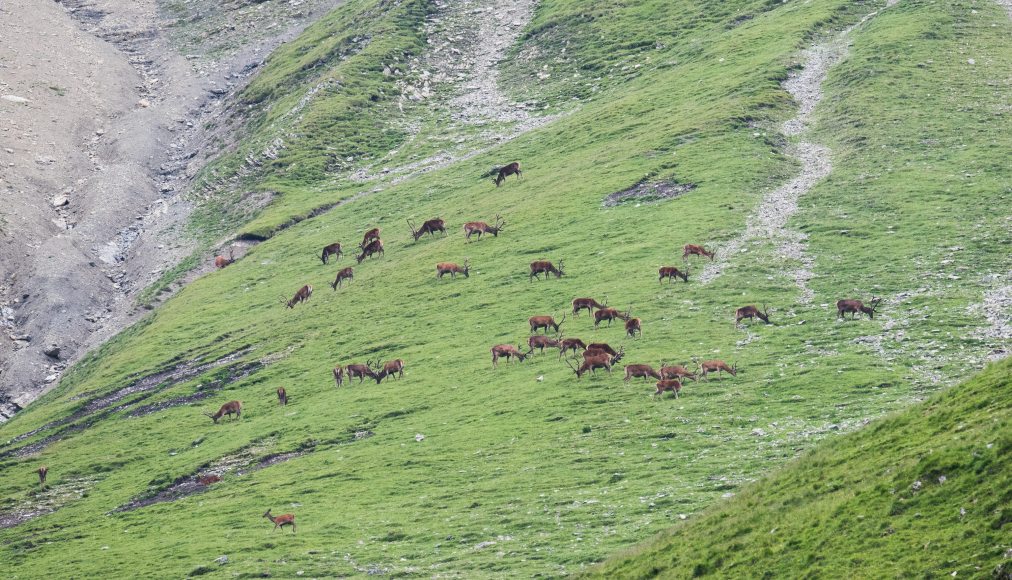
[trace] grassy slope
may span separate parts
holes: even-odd
[[[881,320],[837,324],[826,308],[795,306],[796,289],[760,247],[711,285],[657,286],[654,272],[686,241],[717,243],[735,236],[762,190],[780,183],[793,172],[773,135],[756,137],[746,120],[769,124],[794,114],[779,84],[795,54],[824,25],[843,27],[875,7],[840,2],[774,5],[763,2],[660,8],[660,3],[602,3],[608,18],[580,18],[578,2],[545,2],[528,38],[548,52],[566,39],[592,39],[632,46],[611,52],[594,43],[571,44],[561,68],[594,64],[592,89],[559,72],[544,93],[592,96],[576,113],[482,157],[403,183],[282,231],[230,268],[202,279],[71,371],[57,390],[2,428],[4,440],[81,408],[77,393],[110,391],[179,357],[217,356],[255,345],[251,359],[279,352],[284,357],[204,403],[131,419],[116,414],[26,460],[3,459],[0,492],[7,507],[25,500],[33,466],[48,462],[54,483],[93,478],[87,494],[53,514],[0,533],[1,558],[19,577],[54,569],[76,574],[184,574],[228,553],[227,574],[356,573],[372,567],[400,574],[566,573],[669,525],[805,449],[839,426],[846,430],[919,397],[922,358],[933,341],[961,355],[932,370],[951,377],[993,345],[968,333],[979,320],[964,313],[981,292],[972,277],[926,283],[909,256],[915,240],[931,260],[951,243],[939,237],[940,219],[915,203],[919,192],[934,197],[964,172],[965,156],[991,164],[1007,149],[1008,134],[967,119],[1001,111],[1008,91],[1007,22],[997,8],[906,4],[856,34],[851,62],[861,63],[876,42],[904,42],[874,79],[841,66],[823,116],[824,137],[838,152],[836,175],[811,196],[796,222],[808,232],[818,261],[817,300],[931,287]],[[489,369],[488,346],[525,338],[527,316],[561,312],[575,295],[604,296],[644,318],[645,338],[626,342],[630,363],[715,355],[738,360],[744,372],[733,382],[690,385],[680,401],[651,402],[649,387],[603,376],[578,382],[549,355],[523,366]],[[268,453],[315,445],[314,453],[255,473],[234,475],[204,495],[127,513],[104,515],[136,495],[255,442]],[[337,268],[321,266],[314,254],[325,242],[354,241],[371,225],[384,226],[387,256],[358,266],[355,282],[335,295],[326,285]],[[919,99],[944,81],[964,91],[941,97],[974,109],[934,119],[934,140],[906,139],[924,126],[888,110],[883,98],[904,91]],[[306,176],[258,218],[266,232],[300,213],[356,192]],[[602,210],[599,200],[647,175],[699,184],[692,193],[666,204]],[[404,358],[409,375],[398,384],[333,389],[329,367],[369,357]],[[994,210],[1007,195],[1008,174],[980,175],[947,236],[999,219]],[[780,325],[752,328],[757,339],[743,346],[728,317],[735,305],[769,301]],[[962,243],[961,267],[1007,268],[995,230],[975,228],[983,243]],[[502,212],[510,223],[505,236],[464,246],[458,224]],[[524,162],[526,179],[495,191],[474,176],[507,157]],[[411,244],[402,220],[439,215],[450,223],[454,236]],[[867,164],[918,162],[931,154],[935,171],[876,172],[879,185],[854,186]],[[526,262],[545,257],[566,260],[568,277],[536,284],[526,282]],[[299,535],[273,538],[260,515],[267,508],[298,513]],[[213,426],[198,413],[235,397],[246,403],[242,422]],[[468,257],[476,270],[471,279],[435,282],[431,264]],[[592,330],[584,318],[567,320],[566,333],[621,343],[621,329]],[[825,211],[845,207],[861,242],[836,236]],[[990,53],[988,83],[966,68],[960,48]],[[290,311],[276,302],[307,281],[317,287],[313,300]],[[316,80],[284,76],[290,61],[276,57],[265,72],[306,91]],[[887,217],[900,233],[890,234],[876,220],[886,218],[875,190],[901,193]],[[209,375],[167,389],[146,402],[193,392]],[[951,25],[907,39],[910,27],[945,17]],[[895,145],[888,158],[855,147],[859,140]],[[271,402],[276,385],[288,387],[294,405],[280,410]],[[964,136],[966,149],[946,156],[934,143]],[[313,156],[317,143],[295,139],[290,154]],[[889,359],[879,358],[860,337],[881,337]],[[835,96],[877,105],[836,111]],[[350,443],[351,434],[363,429],[376,436]],[[929,59],[933,66],[921,70],[906,62]],[[645,66],[621,71],[637,54]],[[993,144],[968,131],[990,132]],[[534,90],[518,79],[517,92]]]
[[[729,577],[798,577],[886,577],[988,576],[1002,567],[1007,578],[1012,494],[1012,426],[1008,423],[1012,405],[1012,361],[1007,360],[928,401],[898,413],[846,437],[834,440],[746,489],[736,497],[707,511],[699,519],[676,527],[641,547],[612,559],[586,576],[606,578],[682,577],[714,575]]]

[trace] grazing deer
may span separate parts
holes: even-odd
[[[690,244],[686,244],[683,248],[683,260],[692,255],[703,256],[708,257],[712,262],[716,252],[707,251],[703,246]]]
[[[868,314],[869,318],[873,320],[873,316],[882,298],[873,298],[870,302],[870,306],[865,306],[862,301],[854,299],[845,299],[837,301],[838,317],[845,318],[844,313],[852,313],[852,319],[854,319],[858,313]]]
[[[544,273],[547,281],[548,277],[548,273],[553,273],[557,279],[564,275],[563,266],[563,261],[560,260],[558,268],[557,268],[549,261],[535,261],[530,264],[530,268],[529,281],[533,281],[533,278],[538,278],[540,281],[540,274]]]
[[[589,370],[592,374],[596,374],[596,369],[605,368],[610,375],[612,366],[616,360],[610,355],[602,351],[591,351],[588,355],[588,351],[584,351],[584,359],[582,363],[578,368],[573,366],[567,358],[566,364],[575,372],[579,380]]]
[[[662,379],[688,379],[694,381],[698,380],[695,372],[689,371],[686,367],[679,365],[675,365],[669,366],[662,362],[661,367],[659,371],[661,375]]]
[[[417,241],[423,234],[430,234],[434,235],[436,231],[441,231],[445,235],[447,234],[444,220],[440,218],[435,218],[430,220],[425,221],[421,227],[416,230],[413,222],[409,219],[407,222],[412,231],[414,241]]]
[[[283,532],[283,528],[286,524],[291,526],[294,534],[296,531],[295,516],[292,514],[285,514],[277,516],[272,516],[269,509],[263,516],[275,524],[274,530],[276,530],[280,527]]]
[[[531,353],[536,348],[540,349],[542,355],[545,347],[558,347],[560,344],[560,340],[551,338],[543,335],[534,335],[529,338],[528,342]]]
[[[46,480],[48,472],[48,466],[42,466],[37,469],[38,478],[39,476],[40,485],[44,487],[46,483]]]
[[[354,276],[352,267],[345,267],[338,272],[336,277],[334,281],[331,285],[335,292],[338,287],[342,286],[345,280],[353,280]]]
[[[279,400],[279,404],[283,406],[287,406],[287,393],[284,387],[278,387],[277,391],[277,395]]]
[[[559,328],[564,322],[566,318],[565,313],[563,317],[558,323],[552,316],[534,316],[529,318],[529,322],[532,334],[537,332],[537,329],[544,328],[546,335],[550,326],[557,333],[559,332]]]
[[[687,283],[688,279],[688,270],[683,273],[677,267],[671,266],[660,267],[659,272],[659,282],[663,282],[664,278],[668,278],[669,284],[676,278],[680,278]]]
[[[373,369],[374,363],[369,359],[366,364],[350,364],[345,367],[348,376],[349,382],[358,376],[361,385],[365,377],[376,379],[376,373]]]
[[[661,375],[649,365],[644,364],[625,365],[625,374],[624,381],[629,381],[632,377],[643,378],[652,377],[659,380],[662,380]]]
[[[510,175],[516,174],[518,179],[522,179],[522,174],[519,162],[513,162],[498,169],[498,174],[494,181],[497,187]]]
[[[287,307],[293,309],[296,304],[307,301],[311,296],[313,289],[311,285],[305,285],[299,289],[291,300],[285,300],[282,296],[281,299],[282,303],[285,303]]]
[[[338,388],[342,386],[344,377],[344,369],[340,364],[333,369],[333,374],[336,384]]]
[[[625,326],[626,334],[631,337],[635,337],[637,334],[642,335],[641,320],[640,318],[631,318],[625,321]]]
[[[485,222],[466,222],[463,227],[465,233],[466,241],[470,241],[472,234],[477,234],[478,240],[480,240],[483,234],[487,233],[492,234],[495,238],[501,232],[505,224],[500,215],[496,213],[495,220],[495,225],[491,226]]]
[[[578,349],[586,350],[586,344],[578,338],[565,338],[560,340],[558,345],[560,350],[559,355],[559,360],[567,351],[571,350],[575,356]]]
[[[364,259],[377,253],[383,256],[384,252],[383,242],[379,238],[373,240],[362,249],[362,253],[356,257],[357,263],[361,264]]]
[[[465,278],[469,278],[469,259],[465,259],[463,267],[460,266],[455,263],[451,263],[445,262],[436,264],[437,279],[441,279],[446,274],[450,274],[451,278],[455,278],[455,274],[459,273],[463,274]]]
[[[493,369],[497,367],[498,358],[502,357],[506,358],[508,364],[510,362],[512,357],[517,357],[519,362],[523,362],[531,353],[534,349],[524,354],[520,345],[515,346],[511,344],[502,344],[491,347]]]
[[[369,230],[364,233],[363,239],[358,248],[363,249],[372,241],[380,239],[381,228],[377,227]]]
[[[229,256],[227,259],[223,256],[220,255],[215,257],[214,264],[216,268],[220,269],[225,267],[235,262],[234,251],[233,247],[229,247]]]
[[[625,350],[621,346],[619,351],[616,351],[606,343],[592,343],[586,346],[585,352],[588,351],[598,350],[607,353],[614,357],[622,356],[619,354]]]
[[[602,321],[607,320],[609,328],[615,318],[627,321],[630,319],[631,309],[623,314],[616,309],[611,307],[605,307],[594,312],[595,321],[594,326],[596,330]]]
[[[383,379],[388,376],[392,376],[396,375],[395,378],[398,379],[404,375],[404,361],[401,359],[394,359],[396,360],[389,361],[384,364],[382,369],[377,373],[375,377],[377,384],[380,384]]]
[[[656,391],[653,396],[654,397],[661,395],[666,391],[672,391],[677,399],[682,386],[681,382],[676,379],[664,379],[656,382]]]
[[[572,302],[573,312],[575,316],[578,316],[581,310],[586,309],[589,313],[593,314],[595,308],[601,309],[607,307],[607,299],[604,304],[601,304],[592,298],[575,298]]]
[[[707,374],[713,372],[717,372],[720,379],[720,372],[727,372],[733,376],[736,376],[737,370],[737,363],[735,362],[733,366],[729,366],[724,360],[706,360],[699,363],[698,374],[705,380],[707,380]]]
[[[322,251],[321,259],[324,265],[328,263],[330,255],[333,255],[337,257],[334,259],[339,259],[343,253],[341,244],[338,242],[336,242],[331,244],[324,247]]]
[[[227,415],[231,419],[232,414],[235,414],[235,419],[239,419],[241,414],[241,401],[234,400],[223,404],[217,412],[213,414],[207,413],[202,413],[204,414],[212,419],[215,424],[222,416]]]
[[[221,482],[222,478],[218,475],[206,475],[208,476],[203,476],[198,479],[198,484],[205,486],[209,486],[215,483]]]
[[[761,311],[753,305],[742,307],[735,310],[735,326],[738,326],[741,320],[748,318],[749,319],[758,318],[767,324],[771,324],[769,318],[768,307],[764,304],[764,310]]]

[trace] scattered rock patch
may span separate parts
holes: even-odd
[[[697,185],[690,183],[683,184],[669,181],[660,181],[656,182],[642,182],[628,189],[610,194],[603,199],[602,203],[603,207],[613,207],[624,204],[634,202],[638,204],[655,203],[678,197],[694,189]]]

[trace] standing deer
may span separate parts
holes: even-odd
[[[417,241],[423,234],[430,234],[434,235],[436,231],[441,231],[445,235],[447,234],[444,220],[440,218],[435,218],[430,220],[425,221],[421,227],[416,230],[413,222],[409,219],[407,222],[412,231],[414,241]]]
[[[366,364],[350,364],[345,367],[348,376],[349,382],[358,376],[360,384],[362,383],[365,377],[376,379],[376,373],[373,369],[374,363],[368,359]]]
[[[483,234],[488,233],[496,237],[503,228],[505,224],[500,215],[496,213],[495,220],[495,225],[491,226],[485,222],[466,222],[463,227],[465,233],[466,241],[470,241],[472,234],[477,234],[478,240],[480,240]]]
[[[377,253],[383,256],[384,252],[383,242],[378,238],[373,240],[362,249],[362,253],[356,257],[357,263],[361,264],[364,259]]]
[[[542,355],[545,347],[559,347],[560,343],[560,340],[551,338],[543,335],[534,335],[529,338],[528,342],[531,352],[536,348],[540,349]]]
[[[344,369],[340,364],[333,369],[333,374],[336,384],[338,388],[342,386],[344,377]]]
[[[335,292],[338,287],[342,286],[345,280],[353,280],[354,276],[352,267],[345,267],[338,272],[334,281],[331,285]]]
[[[234,251],[233,247],[229,247],[229,256],[227,259],[223,256],[220,255],[215,257],[214,264],[216,268],[220,269],[225,267],[235,262]]]
[[[530,268],[529,281],[533,282],[533,278],[538,278],[540,281],[540,274],[544,273],[547,281],[549,272],[550,273],[554,274],[557,279],[564,275],[563,266],[563,261],[560,260],[558,268],[557,268],[549,261],[535,261],[530,264]]]
[[[516,357],[521,363],[531,354],[532,350],[524,354],[520,345],[515,346],[511,344],[502,344],[491,347],[491,351],[493,368],[497,368],[497,362],[500,357],[506,358],[508,363],[510,362],[512,357]]]
[[[645,364],[634,364],[625,366],[625,376],[623,380],[628,382],[632,377],[643,378],[652,377],[659,380],[662,380],[661,375],[649,365]]]
[[[586,344],[578,338],[564,338],[559,341],[559,360],[567,351],[571,350],[575,356],[578,349],[586,350]]]
[[[741,320],[748,319],[758,318],[767,324],[771,324],[769,318],[768,307],[764,304],[764,310],[761,311],[753,305],[743,307],[736,309],[735,316],[735,326],[738,326]]]
[[[641,320],[640,318],[630,318],[625,322],[625,326],[626,334],[631,337],[635,337],[637,334],[642,335]]]
[[[275,524],[274,530],[278,530],[279,526],[282,530],[285,525],[289,525],[292,527],[293,535],[296,531],[295,516],[292,514],[285,514],[277,516],[272,516],[270,508],[263,516]]]
[[[338,242],[336,242],[331,244],[324,247],[322,251],[321,259],[324,265],[328,263],[330,255],[333,255],[337,257],[334,259],[339,259],[343,253],[341,244]]]
[[[660,372],[662,379],[688,379],[694,381],[698,380],[695,372],[691,372],[685,367],[681,365],[675,365],[669,366],[662,362],[661,365]]]
[[[312,293],[313,289],[311,285],[305,285],[299,289],[291,300],[286,300],[281,296],[281,302],[286,304],[287,308],[292,308],[299,303],[308,301]]]
[[[377,384],[380,384],[384,377],[398,375],[394,377],[398,379],[404,375],[404,361],[401,359],[394,359],[396,360],[389,361],[384,364],[382,369],[377,373],[375,377]]]
[[[703,246],[690,244],[686,244],[683,248],[683,260],[687,259],[688,256],[693,255],[708,257],[712,262],[716,252],[707,251]]]
[[[278,387],[277,392],[278,399],[280,405],[285,406],[287,405],[287,393],[284,387]]]
[[[48,466],[42,466],[37,469],[37,472],[39,479],[41,487],[45,487],[48,470]]]
[[[615,318],[627,321],[630,319],[631,309],[624,314],[618,311],[616,308],[606,307],[594,312],[595,321],[594,326],[596,330],[602,321],[607,320],[609,328]]]
[[[380,239],[381,228],[377,227],[366,231],[363,237],[363,240],[359,246],[360,249],[364,249],[371,241]]]
[[[493,181],[498,188],[501,184],[510,175],[516,174],[518,179],[522,179],[522,174],[519,162],[513,162],[501,168],[499,168],[497,177]]]
[[[578,316],[581,310],[586,309],[589,313],[593,314],[595,308],[601,309],[607,307],[607,299],[603,305],[599,303],[594,299],[592,298],[575,298],[572,302],[573,312],[575,316]]]
[[[620,347],[619,351],[616,351],[606,343],[591,343],[585,348],[584,356],[586,356],[588,351],[595,351],[595,350],[604,352],[616,358],[613,362],[617,362],[624,352],[624,347]]]
[[[552,316],[534,316],[529,318],[529,322],[532,334],[537,332],[537,329],[544,328],[546,335],[550,326],[557,333],[559,332],[559,328],[566,318],[565,313],[561,321],[556,322]]]
[[[207,413],[202,413],[204,414],[212,419],[215,424],[222,416],[227,415],[230,419],[234,413],[236,421],[240,418],[241,412],[241,401],[234,400],[223,404],[217,412],[213,414]]]
[[[676,379],[664,379],[656,382],[656,391],[653,396],[654,397],[661,395],[666,391],[672,391],[677,399],[682,386],[681,382]]]
[[[459,273],[463,274],[465,278],[469,278],[469,259],[465,259],[463,267],[460,266],[455,263],[451,263],[445,262],[436,264],[437,279],[441,279],[446,274],[450,274],[451,278],[455,278],[455,274]]]
[[[566,364],[575,372],[579,380],[589,370],[592,374],[596,374],[596,369],[605,368],[610,375],[612,366],[617,360],[606,352],[600,351],[585,351],[583,361],[579,368],[573,366],[567,358]]]
[[[659,282],[663,282],[664,278],[668,278],[669,284],[676,278],[680,278],[687,283],[688,279],[688,269],[683,274],[677,267],[671,266],[660,267],[659,272]]]
[[[837,302],[838,316],[845,318],[844,313],[852,313],[852,319],[854,319],[858,313],[868,314],[869,319],[873,319],[873,315],[882,299],[873,297],[870,302],[870,306],[865,306],[862,301],[854,299],[842,299]]]
[[[717,372],[720,379],[720,372],[727,372],[733,376],[736,376],[737,370],[737,363],[735,362],[733,366],[729,366],[724,360],[706,360],[699,363],[698,374],[705,380],[707,380],[707,374],[713,372]]]

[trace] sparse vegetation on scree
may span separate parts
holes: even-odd
[[[435,7],[425,1],[349,1],[274,54],[241,98],[260,112],[246,126],[248,141],[204,173],[203,190],[215,194],[196,225],[221,228],[229,191],[273,191],[274,201],[237,232],[268,239],[229,266],[202,278],[70,370],[58,388],[0,428],[0,560],[10,577],[306,576],[559,576],[579,571],[684,519],[672,534],[692,558],[658,548],[657,562],[614,570],[647,576],[655,565],[674,574],[842,575],[853,566],[869,574],[985,574],[1002,564],[1007,542],[1008,476],[984,477],[1008,463],[1008,363],[1001,363],[963,387],[812,453],[759,485],[738,490],[834,435],[906,407],[978,371],[988,355],[1009,345],[984,298],[1009,283],[1009,169],[1010,20],[997,4],[982,2],[768,2],[603,1],[544,0],[501,70],[504,89],[560,118],[491,150],[409,179],[356,182],[349,177],[372,163],[407,163],[440,149],[429,132],[442,126],[439,90],[431,103],[396,100],[397,69],[425,51],[421,22]],[[720,248],[741,233],[762,196],[792,178],[798,168],[777,128],[797,112],[781,84],[800,63],[799,51],[880,11],[851,32],[849,54],[830,70],[808,139],[832,149],[832,174],[805,194],[787,228],[807,234],[805,252],[814,260],[811,304],[802,304],[790,268],[765,239],[750,240],[707,285],[695,279],[709,260],[692,256],[688,281],[657,282],[659,266],[680,266],[683,243]],[[691,356],[737,363],[738,376],[686,383],[679,396],[653,399],[654,380],[622,382],[622,371],[577,377],[551,350],[492,368],[491,346],[526,343],[531,315],[560,316],[587,295],[642,319],[642,336],[629,339],[620,323],[594,330],[592,316],[568,314],[562,334],[626,347],[622,364],[690,363]],[[400,358],[405,362],[403,379],[334,384],[333,365]],[[352,249],[371,226],[382,226],[385,256],[321,264],[320,249],[337,240]],[[656,181],[679,193],[665,202],[604,204],[611,194]],[[500,213],[507,223],[501,235],[466,244],[461,224]],[[840,320],[835,300],[884,298],[873,319]],[[528,282],[530,261],[565,261],[565,276]],[[517,160],[524,173],[496,188],[485,175],[490,167]],[[449,234],[411,238],[408,224],[443,217]],[[734,320],[735,308],[766,303],[772,324]],[[435,263],[467,261],[470,276],[436,279]],[[272,531],[268,510],[297,517],[298,533]],[[231,399],[242,401],[241,419],[205,417]],[[305,283],[315,287],[310,299],[289,309],[283,305]],[[790,522],[770,523],[769,507],[797,512]],[[355,277],[331,291],[335,272],[350,264]],[[949,494],[978,501],[934,511]],[[747,566],[753,556],[775,561],[758,573]],[[41,490],[36,469],[48,465],[47,487]],[[848,524],[866,535],[833,533]],[[867,511],[845,500],[868,498]]]

